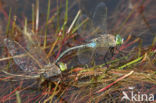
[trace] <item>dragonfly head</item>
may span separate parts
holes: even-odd
[[[61,62],[59,63],[58,64],[58,65],[61,71],[65,71],[67,69],[67,65]]]
[[[123,44],[124,39],[118,34],[117,34],[115,39],[116,43],[116,45],[120,45]]]

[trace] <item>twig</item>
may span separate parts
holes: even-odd
[[[99,93],[104,91],[109,88],[116,83],[127,77],[131,75],[134,71],[131,71],[131,72],[119,78],[115,81],[107,86],[97,91],[96,93]]]

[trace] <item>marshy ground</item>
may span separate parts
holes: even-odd
[[[24,0],[19,1],[13,0],[0,0],[0,76],[0,102],[4,103],[15,102],[21,103],[25,102],[28,103],[39,102],[50,103],[48,102],[57,103],[82,103],[86,102],[111,103],[127,103],[132,102],[131,95],[132,91],[139,96],[146,94],[146,99],[141,100],[136,97],[135,102],[139,102],[143,103],[150,102],[156,102],[156,38],[155,34],[156,30],[155,0],[145,0],[141,1],[131,0],[120,0],[117,2],[114,0],[79,0],[75,1],[71,0],[43,0],[45,1],[37,0],[32,1]],[[76,22],[81,14],[82,13],[86,13],[90,19],[91,18],[94,10],[99,2],[104,2],[107,7],[107,32],[113,34],[120,34],[124,40],[123,44],[114,49],[113,54],[108,50],[105,62],[100,54],[96,60],[91,60],[89,65],[82,64],[78,56],[77,50],[68,53],[61,58],[59,62],[63,63],[60,68],[60,64],[53,65],[57,75],[47,78],[42,74],[46,64],[50,63],[53,64],[62,52],[72,47],[86,43],[86,38],[80,34],[79,30],[85,22],[85,20],[78,24]],[[10,47],[4,41],[7,38],[13,42]],[[125,92],[130,99],[121,100]],[[92,30],[90,33],[86,32],[83,34],[96,34],[96,30]],[[61,75],[57,69],[61,68]],[[93,28],[87,28],[88,31]],[[30,69],[28,73],[27,67]],[[48,73],[49,68],[45,73]]]

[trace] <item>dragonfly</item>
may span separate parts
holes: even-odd
[[[66,50],[62,53],[60,55],[57,59],[56,62],[57,62],[67,53],[73,50],[77,49],[78,51],[77,55],[78,55],[79,62],[82,64],[86,64],[91,61],[92,57],[96,56],[95,55],[94,53],[96,53],[101,54],[105,56],[109,48],[113,48],[117,46],[122,44],[123,42],[123,38],[118,34],[114,35],[112,34],[108,34],[107,31],[106,18],[107,20],[107,8],[104,2],[100,2],[95,8],[94,12],[93,13],[92,17],[88,16],[89,15],[83,14],[81,15],[78,20],[78,24],[82,23],[84,20],[88,18],[88,19],[87,23],[84,24],[79,28],[78,33],[79,35],[80,33],[81,37],[88,41],[87,43],[73,47],[70,48]],[[86,50],[87,49],[89,50]]]
[[[4,39],[4,43],[12,57],[13,57],[14,62],[17,64],[24,73],[23,73],[25,77],[32,78],[40,78],[42,76],[47,79],[51,77],[57,76],[60,75],[63,70],[63,67],[61,70],[62,64],[58,66],[58,65],[55,64],[55,62],[51,63],[47,57],[46,59],[46,54],[43,49],[39,46],[40,44],[37,38],[37,35],[31,32],[24,32],[24,40],[18,42],[14,40],[7,38]],[[16,57],[19,56],[21,57]]]

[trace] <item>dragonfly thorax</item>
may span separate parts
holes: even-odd
[[[61,71],[58,66],[53,63],[54,64],[49,64],[44,67],[44,68],[42,69],[46,71],[41,75],[45,78],[48,78],[59,75],[60,73],[61,75]]]
[[[91,40],[91,41],[96,43],[96,47],[115,47],[116,45],[115,36],[111,34],[104,34],[106,35],[102,35],[96,38]]]

